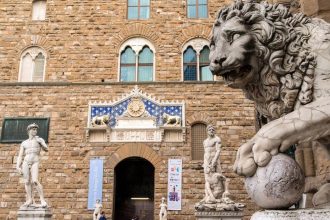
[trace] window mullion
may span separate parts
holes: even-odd
[[[31,74],[31,82],[33,82],[33,77],[35,73],[35,59],[36,58],[32,59],[32,63]]]
[[[138,60],[139,56],[136,52],[136,60],[135,64],[136,62],[135,69],[135,80],[137,83],[138,79],[138,66],[139,68],[138,64]]]
[[[199,4],[199,0],[196,0],[196,18],[199,18],[198,10],[199,12],[198,8]]]
[[[200,53],[198,52],[196,52],[196,57],[197,55],[196,60],[197,64],[196,67],[197,71],[196,69],[197,78],[197,81],[200,81],[200,77],[199,64],[199,57]]]
[[[140,0],[138,0],[138,18],[140,21]]]

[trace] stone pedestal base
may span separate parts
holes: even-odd
[[[253,215],[250,220],[280,220],[278,219],[285,220],[329,220],[330,218],[330,209],[300,209],[296,210],[271,210],[259,211],[253,214]]]
[[[51,220],[52,214],[50,208],[21,208],[18,210],[17,219],[18,220]]]
[[[243,212],[239,211],[197,211],[196,213],[195,211],[196,220],[241,220],[243,217]]]

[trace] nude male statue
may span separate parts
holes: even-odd
[[[158,219],[163,220],[167,220],[167,206],[165,202],[165,197],[162,197],[161,203],[160,206],[160,211],[159,216],[160,218]]]
[[[221,140],[215,133],[215,128],[211,125],[207,125],[207,132],[208,138],[204,140],[203,144],[204,148],[204,165],[203,163],[205,178],[205,196],[204,201],[207,203],[215,203],[217,199],[221,199],[223,193],[226,191],[224,183],[226,179],[221,173],[220,165],[218,167],[218,162],[220,155]],[[219,187],[221,188],[219,192]]]
[[[96,201],[95,208],[93,214],[93,220],[99,220],[101,216],[102,204],[100,203],[100,199],[97,199]]]
[[[211,173],[212,172],[220,171],[220,167],[218,167],[218,163],[217,163],[220,156],[221,139],[216,135],[215,134],[215,130],[214,126],[208,124],[207,128],[207,132],[208,138],[204,140],[203,144],[204,148],[204,163],[203,167],[205,172],[209,168]]]
[[[204,150],[204,162],[203,162],[205,181],[205,195],[203,199],[199,202],[195,204],[195,209],[200,211],[211,210],[221,211],[222,210],[232,210],[230,211],[240,210],[244,205],[240,203],[236,203],[229,198],[230,192],[229,194],[228,187],[229,181],[222,173],[221,168],[219,162],[221,147],[221,140],[215,133],[215,127],[212,125],[208,125],[206,130],[208,137],[204,140],[203,144]]]
[[[41,207],[46,207],[48,206],[44,198],[42,185],[38,182],[39,164],[39,158],[41,150],[48,151],[48,147],[45,142],[43,138],[37,136],[37,129],[39,128],[37,124],[34,123],[27,126],[27,130],[29,138],[21,143],[20,149],[17,161],[16,167],[18,172],[23,175],[27,197],[27,199],[23,206],[27,207],[30,206],[35,206],[33,198],[33,187],[35,187],[40,197]],[[24,154],[24,159],[22,158]]]

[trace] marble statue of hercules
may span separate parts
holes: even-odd
[[[48,206],[44,198],[42,185],[38,182],[39,164],[39,158],[41,150],[48,151],[48,147],[45,142],[42,138],[37,136],[38,125],[34,123],[27,126],[27,130],[29,138],[21,143],[21,144],[16,167],[19,173],[23,175],[27,197],[27,199],[23,206],[29,206],[34,205],[33,196],[33,187],[35,187],[40,197],[41,207],[46,207]]]
[[[222,193],[226,191],[225,187],[223,183],[225,181],[225,177],[221,174],[221,170],[219,165],[218,167],[218,161],[220,156],[221,146],[221,139],[215,134],[215,130],[214,126],[210,125],[207,128],[207,132],[208,138],[204,140],[203,144],[204,148],[204,165],[203,163],[205,178],[205,195],[204,202],[216,202],[216,199],[221,199]],[[215,189],[217,185],[221,186],[221,191]]]

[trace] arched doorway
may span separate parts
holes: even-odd
[[[153,220],[154,210],[154,178],[155,168],[150,162],[145,159],[138,157],[130,157],[123,160],[117,164],[114,171],[115,175],[114,204],[114,220],[131,220],[135,217],[138,217],[139,220]]]

